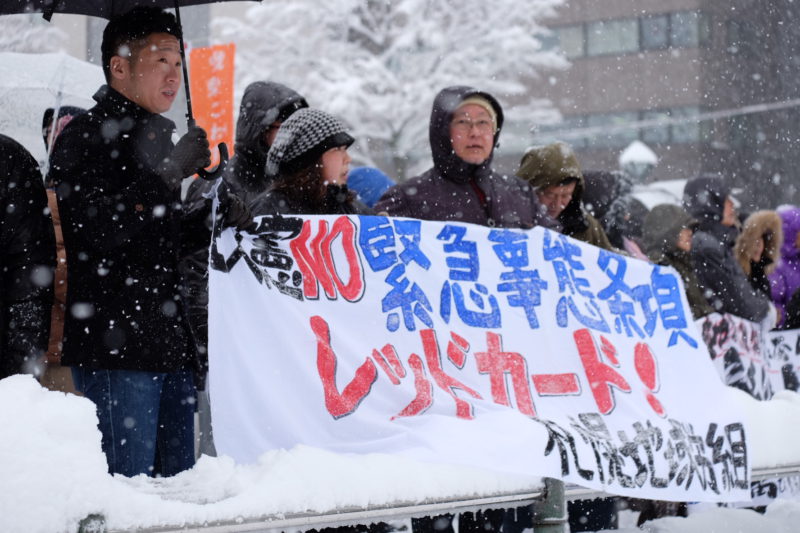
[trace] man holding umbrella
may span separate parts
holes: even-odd
[[[195,125],[173,146],[171,138],[176,125],[159,114],[170,109],[181,84],[180,30],[174,16],[155,7],[139,7],[111,20],[103,33],[102,64],[107,83],[94,95],[97,105],[69,123],[54,145],[50,175],[57,192],[68,264],[68,290],[62,364],[72,367],[76,387],[97,405],[103,447],[111,472],[133,477],[139,473],[173,475],[194,465],[194,388],[191,370],[196,360],[179,288],[178,260],[182,255],[209,245],[210,235],[203,222],[208,213],[185,214],[180,201],[180,182],[211,163],[206,132]],[[225,210],[230,221],[243,213],[235,207]]]

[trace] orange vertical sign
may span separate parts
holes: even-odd
[[[193,113],[198,125],[206,130],[212,150],[212,165],[216,165],[219,161],[218,151],[214,149],[220,142],[225,142],[232,154],[233,149],[234,131],[233,116],[235,43],[197,48],[189,50],[190,85]]]

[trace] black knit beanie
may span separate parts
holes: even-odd
[[[325,151],[340,146],[350,146],[355,140],[346,132],[344,124],[337,118],[319,109],[306,108],[298,110],[283,122],[268,153],[266,168],[267,174],[272,176],[290,174],[314,164]]]

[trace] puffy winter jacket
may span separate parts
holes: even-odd
[[[730,189],[722,178],[704,176],[690,179],[684,188],[683,204],[688,213],[698,220],[698,229],[693,236],[692,245],[692,264],[701,290],[715,312],[728,313],[753,321],[760,321],[766,317],[771,307],[769,299],[754,290],[733,254],[733,248],[738,232],[734,226],[725,226],[721,223],[725,199],[730,195]]]
[[[57,139],[51,159],[50,175],[57,192],[68,267],[67,278],[68,289],[62,365],[94,368],[171,372],[192,366],[196,353],[188,331],[177,260],[188,252],[209,246],[210,234],[203,223],[207,213],[201,212],[188,216],[180,201],[179,192],[170,190],[156,172],[157,167],[171,152],[174,123],[160,115],[151,113],[105,85],[95,94],[96,106],[71,121]]]
[[[55,266],[55,246],[52,223],[47,208],[47,200],[42,178],[35,160],[23,146],[7,136],[0,135],[0,379],[16,373],[35,373],[35,365],[47,348],[50,325],[50,311],[52,303],[52,272]]]

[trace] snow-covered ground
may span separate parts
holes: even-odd
[[[307,447],[266,452],[256,465],[238,466],[228,458],[202,457],[194,469],[168,479],[130,478],[108,475],[93,405],[84,398],[46,390],[28,376],[16,376],[0,381],[0,425],[4,437],[0,442],[0,532],[76,532],[80,520],[93,513],[103,515],[110,530],[135,530],[141,528],[254,518],[265,515],[331,511],[337,509],[385,505],[400,502],[470,498],[508,492],[536,490],[540,479],[530,476],[511,476],[458,466],[422,464],[388,455],[341,455]],[[800,463],[800,395],[784,391],[768,402],[758,402],[737,389],[728,389],[728,401],[737,403],[746,418],[750,433],[749,451],[755,468]],[[710,508],[684,519],[661,519],[647,525],[650,532],[795,532],[800,519],[799,503],[780,501],[770,506],[765,516],[746,510]]]

